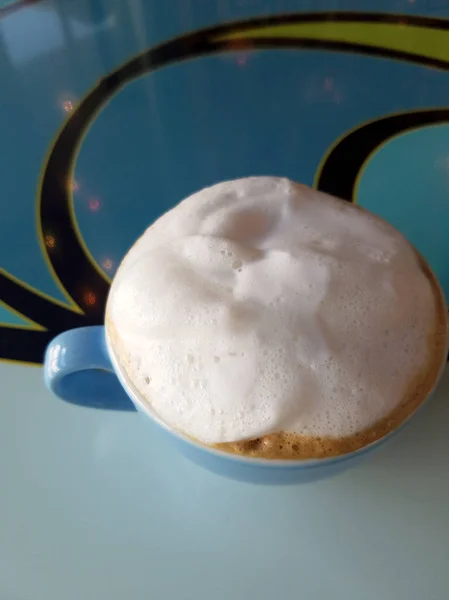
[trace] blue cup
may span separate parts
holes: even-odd
[[[136,410],[144,413],[162,428],[166,435],[167,441],[175,444],[181,453],[196,463],[212,471],[235,479],[254,483],[273,484],[306,483],[332,476],[358,464],[398,432],[405,423],[379,440],[356,451],[340,456],[321,459],[299,460],[268,460],[229,454],[200,444],[180,433],[169,428],[151,411],[151,407],[141,399],[117,361],[108,341],[104,326],[92,326],[67,331],[56,337],[49,345],[46,351],[44,363],[44,376],[46,385],[51,392],[68,402],[89,407],[129,411]],[[440,378],[444,370],[445,362],[443,362],[440,371]],[[415,411],[406,422],[417,412]]]

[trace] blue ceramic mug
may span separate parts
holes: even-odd
[[[213,471],[232,478],[257,483],[275,484],[308,482],[331,476],[356,465],[394,435],[402,426],[377,441],[354,452],[340,456],[322,459],[300,460],[266,460],[229,454],[202,445],[163,424],[146,403],[142,401],[118,363],[110,346],[104,326],[91,326],[68,331],[59,335],[51,342],[46,351],[44,363],[44,375],[46,384],[50,391],[66,401],[85,406],[121,410],[137,410],[144,413],[160,426],[166,432],[168,440],[175,444],[183,454],[195,462]],[[445,365],[443,361],[440,371],[441,378]]]

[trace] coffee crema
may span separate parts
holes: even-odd
[[[228,452],[266,459],[296,459],[321,458],[352,452],[390,433],[412,414],[433,389],[445,357],[447,332],[446,307],[440,287],[423,259],[396,229],[361,208],[281,178],[256,177],[218,184],[194,194],[159,219],[139,239],[122,262],[112,284],[106,312],[106,329],[112,350],[135,391],[163,423],[201,443]]]

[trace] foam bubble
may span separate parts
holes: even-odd
[[[153,224],[128,252],[112,284],[106,312],[120,342],[115,348],[140,393],[165,423],[207,443],[233,442],[281,431],[314,436],[347,436],[371,426],[399,405],[414,374],[430,355],[425,339],[436,320],[434,294],[413,249],[395,229],[355,207],[284,179],[260,177],[222,183],[192,195]]]

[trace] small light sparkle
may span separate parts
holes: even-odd
[[[112,260],[108,258],[109,259],[105,259],[102,264],[103,268],[108,271],[112,270],[114,264]]]
[[[92,306],[96,304],[96,294],[91,291],[89,291],[85,293],[83,298],[86,304],[87,305]]]
[[[63,104],[63,108],[65,112],[71,112],[73,109],[73,103],[70,101],[64,101]]]
[[[54,236],[52,235],[46,235],[44,239],[45,243],[45,245],[49,248],[54,248],[56,245],[56,240]]]
[[[79,184],[74,178],[71,183],[71,187],[72,191],[76,191],[75,192],[79,190]]]
[[[89,201],[89,209],[93,212],[97,212],[100,208],[101,204],[99,200],[95,198],[91,198]]]

